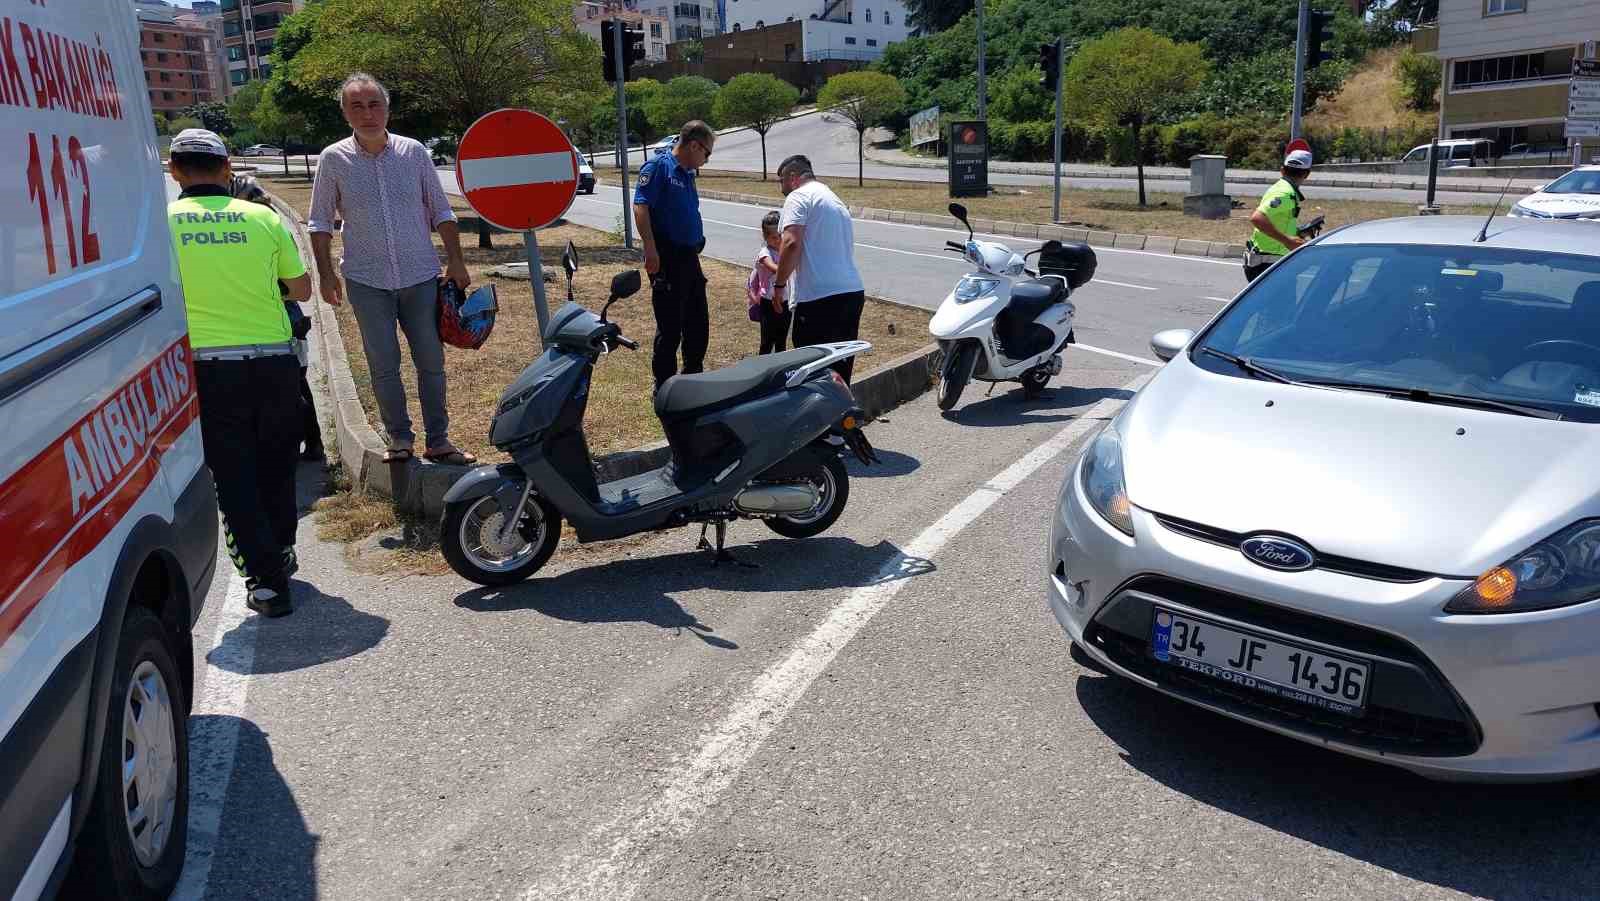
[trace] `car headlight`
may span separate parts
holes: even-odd
[[[968,275],[963,277],[956,287],[954,293],[955,300],[959,303],[965,303],[986,295],[992,293],[998,285],[998,279],[977,277]]]
[[[1568,606],[1600,598],[1600,519],[1586,519],[1566,528],[1501,565],[1484,573],[1446,604],[1445,611],[1451,613],[1478,614],[1522,612]]]
[[[1131,507],[1126,494],[1123,470],[1123,457],[1120,436],[1114,427],[1107,426],[1095,439],[1086,451],[1081,469],[1082,488],[1093,509],[1110,524],[1130,537],[1134,534]]]

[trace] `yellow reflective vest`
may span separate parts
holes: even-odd
[[[1256,211],[1263,212],[1278,230],[1287,236],[1295,236],[1298,228],[1298,217],[1303,196],[1295,185],[1286,178],[1281,178],[1265,192]],[[1258,228],[1253,230],[1251,242],[1260,253],[1272,255],[1285,255],[1291,250],[1285,245]]]

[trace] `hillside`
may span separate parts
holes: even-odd
[[[1407,131],[1430,128],[1437,120],[1437,113],[1420,113],[1403,109],[1393,100],[1393,89],[1396,83],[1395,66],[1402,48],[1392,47],[1370,52],[1346,80],[1339,94],[1321,101],[1305,121],[1307,131],[1322,132],[1338,131],[1347,127]]]

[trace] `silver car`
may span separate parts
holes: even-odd
[[[1592,224],[1499,218],[1486,228],[1478,218],[1428,217],[1364,223],[1331,233],[1281,260],[1196,334],[1183,330],[1156,335],[1151,348],[1168,362],[1085,449],[1063,484],[1050,531],[1045,580],[1049,606],[1072,642],[1105,669],[1185,701],[1304,741],[1441,779],[1554,780],[1600,771],[1600,251]]]

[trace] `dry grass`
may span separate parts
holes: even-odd
[[[1063,187],[1062,220],[1068,226],[1124,233],[1243,243],[1252,231],[1247,219],[1254,208],[1254,198],[1240,197],[1247,207],[1234,210],[1230,220],[1207,220],[1183,215],[1181,194],[1148,193],[1149,207],[1139,208],[1136,190],[1091,190]],[[945,184],[892,180],[870,179],[860,188],[852,181],[829,179],[828,184],[847,204],[883,209],[943,214],[951,201]],[[986,198],[968,198],[961,200],[973,218],[1039,223],[1052,220],[1052,189],[1048,186],[996,186],[996,193]],[[1301,219],[1326,214],[1328,227],[1362,221],[1415,214],[1415,204],[1316,198],[1316,179],[1314,175],[1306,190],[1309,200]],[[762,182],[757,174],[707,171],[698,176],[699,188],[782,198],[776,181]],[[1445,212],[1488,212],[1488,206],[1448,208]]]
[[[1396,84],[1395,65],[1402,51],[1399,46],[1373,52],[1346,81],[1338,95],[1319,101],[1316,110],[1304,118],[1307,130],[1318,132],[1341,130],[1346,127],[1369,129],[1411,129],[1427,126],[1437,121],[1437,113],[1422,113],[1406,109],[1395,101],[1393,91]]]
[[[530,282],[495,278],[501,306],[494,333],[485,347],[475,351],[446,347],[451,437],[458,446],[490,461],[505,458],[486,443],[490,422],[503,388],[541,352]],[[655,329],[647,289],[612,306],[611,317],[641,346],[640,352],[618,351],[598,363],[585,424],[592,453],[607,454],[663,439],[651,402],[650,348]],[[581,268],[574,280],[575,300],[597,311],[607,296],[610,280],[616,272],[642,266],[640,253],[624,249],[617,238],[598,230],[567,224],[539,231],[541,259],[547,274],[560,275],[560,253],[569,239],[576,248]],[[747,319],[745,295],[746,268],[704,258],[711,315],[711,338],[706,368],[722,367],[754,354],[759,342],[758,326]],[[858,359],[856,372],[863,372],[925,344],[928,313],[870,302],[861,322],[861,337],[874,345],[874,350]],[[495,235],[496,249],[480,250],[474,235],[463,235],[464,251],[474,282],[483,283],[493,265],[526,260],[520,236]],[[356,385],[374,428],[382,434],[354,314],[345,303],[337,312]],[[309,181],[271,181],[270,190],[303,213],[309,206]],[[414,367],[401,366],[413,420],[421,428]],[[565,302],[564,281],[546,284],[547,299],[552,313]],[[458,213],[470,212],[464,204],[456,207]]]

